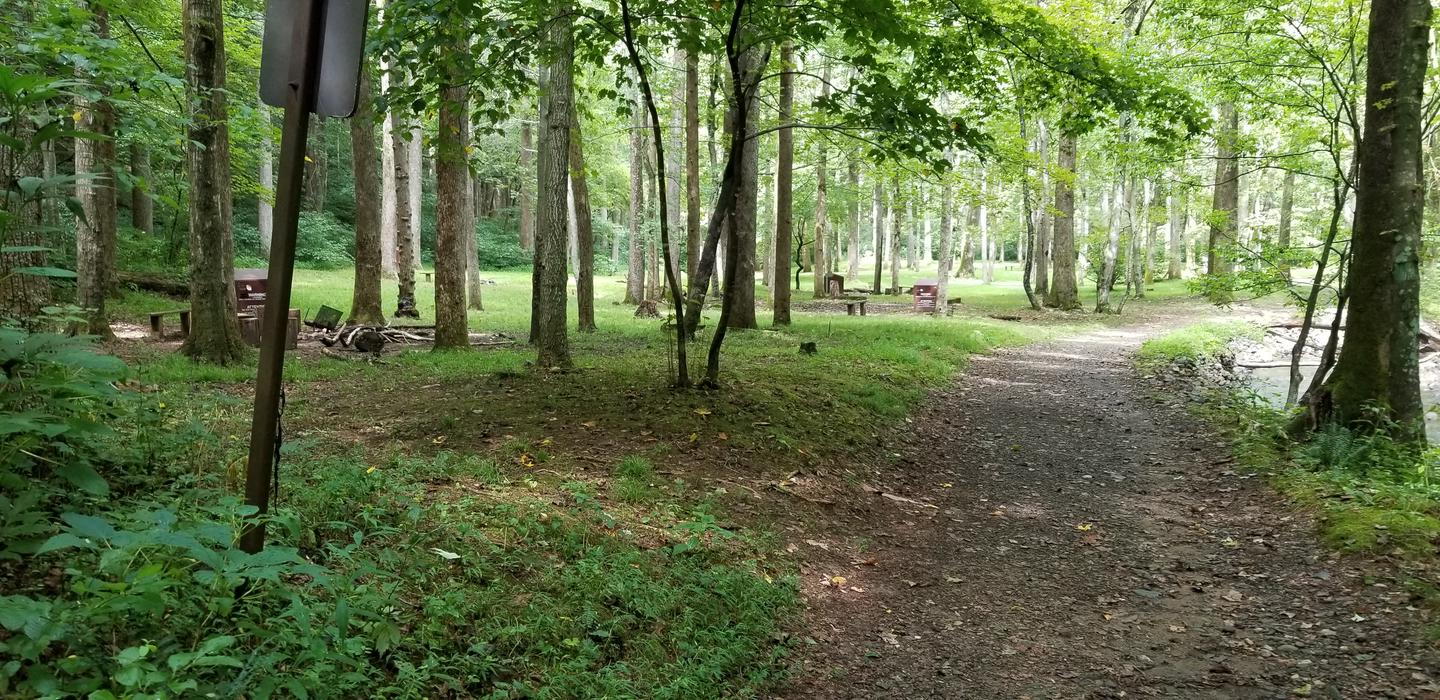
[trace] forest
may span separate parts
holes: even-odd
[[[1440,54],[1430,0],[298,0],[2,0],[0,21],[0,697],[31,698],[1440,698],[1440,385],[1440,140]],[[365,17],[357,77],[314,87],[336,39],[340,21]]]

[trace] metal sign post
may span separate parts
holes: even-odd
[[[241,549],[252,554],[263,550],[265,536],[263,517],[268,511],[276,448],[284,361],[308,127],[325,83],[326,113],[347,117],[354,109],[367,9],[364,0],[268,0],[262,58],[261,94],[266,103],[285,108],[278,173],[272,240],[249,451],[246,470],[246,503],[259,509],[255,519],[248,523],[239,539]]]

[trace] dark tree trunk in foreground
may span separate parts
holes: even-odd
[[[731,138],[739,138],[743,141],[735,208],[729,225],[730,231],[729,241],[736,249],[727,252],[727,258],[736,261],[732,276],[727,268],[727,284],[723,292],[725,305],[728,309],[727,327],[739,329],[758,329],[755,308],[755,283],[758,205],[759,139],[755,138],[759,119],[759,98],[758,89],[741,109],[746,112],[743,131],[735,128],[740,120],[733,118]],[[763,73],[768,52],[757,46],[749,48],[740,56],[741,74],[758,83],[758,75]]]
[[[793,75],[792,71],[793,47],[787,42],[782,47],[780,57],[780,76],[778,120],[782,126],[778,132],[778,149],[776,174],[774,258],[774,278],[772,291],[773,325],[789,325],[791,321],[790,307],[792,290],[789,272],[792,258],[793,209],[792,198],[794,140],[792,128],[785,126],[792,121],[793,87]]]
[[[537,153],[537,213],[535,266],[537,279],[535,336],[531,341],[538,347],[537,367],[544,369],[570,366],[566,319],[567,303],[566,241],[568,230],[567,188],[571,139],[570,127],[573,96],[573,48],[572,23],[567,2],[559,2],[551,19],[547,40],[554,55],[551,63],[542,70],[543,82],[540,92],[540,114]]]
[[[1239,205],[1239,163],[1237,149],[1239,130],[1238,112],[1233,104],[1228,102],[1221,105],[1220,130],[1216,135],[1217,148],[1215,181],[1207,253],[1206,274],[1211,275],[1227,275],[1232,271],[1228,248],[1235,244],[1238,227]],[[1229,293],[1216,291],[1217,301],[1228,301]]]
[[[570,110],[569,169],[574,208],[576,237],[576,281],[578,320],[578,330],[582,332],[594,332],[596,328],[594,317],[594,282],[593,269],[594,247],[593,223],[590,205],[582,136],[577,105],[572,101]]]
[[[1425,437],[1418,367],[1419,299],[1419,243],[1424,206],[1421,138],[1425,126],[1422,100],[1432,8],[1427,0],[1375,0],[1371,6],[1364,136],[1357,152],[1359,170],[1349,283],[1350,311],[1343,345],[1333,374],[1327,383],[1333,419],[1345,425],[1371,421],[1375,408],[1394,423],[1398,439],[1423,446]]]
[[[1059,144],[1058,164],[1060,171],[1055,179],[1053,235],[1051,255],[1053,272],[1047,297],[1047,305],[1064,310],[1075,310],[1081,307],[1077,290],[1075,267],[1077,254],[1075,244],[1075,199],[1073,183],[1076,172],[1076,137],[1066,134],[1061,137]]]
[[[182,14],[190,120],[188,131],[187,164],[189,219],[191,330],[180,350],[190,357],[219,364],[235,363],[245,356],[236,316],[230,210],[229,136],[227,122],[223,17],[220,0],[185,0]]]
[[[373,114],[372,82],[368,70],[361,70],[356,113],[350,120],[350,129],[355,200],[355,272],[349,323],[382,326],[385,322],[381,304],[380,180]]]
[[[83,309],[87,320],[83,332],[107,339],[113,337],[106,310],[106,295],[113,281],[117,218],[116,182],[114,176],[116,163],[114,106],[108,101],[108,90],[102,89],[98,100],[77,99],[77,129],[94,133],[96,138],[75,138],[74,165],[78,180],[76,190],[83,216],[77,217],[75,229],[76,243],[77,305]],[[109,40],[109,13],[101,6],[91,3],[96,37]]]
[[[438,136],[435,143],[436,209],[436,238],[434,254],[435,350],[468,348],[468,330],[465,283],[466,227],[466,195],[469,185],[466,149],[468,142],[467,90],[460,75],[451,75],[449,79],[451,83],[441,89],[439,99]]]
[[[411,222],[413,208],[410,201],[411,191],[409,184],[411,149],[402,135],[409,133],[407,124],[400,119],[398,111],[394,116],[393,153],[396,203],[395,210],[396,249],[398,296],[395,317],[419,318],[415,290],[415,270],[418,262],[414,259],[413,230]]]

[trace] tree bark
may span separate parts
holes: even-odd
[[[1104,259],[1097,277],[1097,299],[1095,313],[1111,313],[1114,309],[1111,298],[1117,272],[1117,264],[1121,235],[1121,219],[1124,207],[1122,203],[1125,197],[1125,177],[1123,173],[1115,185],[1115,190],[1107,221],[1106,241],[1104,251]]]
[[[1368,61],[1363,138],[1357,150],[1359,172],[1348,288],[1350,308],[1347,333],[1333,374],[1326,385],[1333,400],[1333,418],[1343,424],[1372,424],[1375,410],[1394,423],[1393,435],[1401,441],[1421,446],[1426,442],[1420,387],[1417,337],[1419,333],[1419,245],[1424,207],[1424,187],[1421,140],[1424,127],[1423,94],[1432,10],[1428,0],[1376,0],[1371,4],[1367,53]]]
[[[386,114],[382,124],[380,144],[381,158],[381,190],[380,235],[382,273],[386,279],[396,279],[398,275],[398,237],[396,212],[398,200],[395,155],[395,142],[399,139],[396,130],[397,121],[393,112]],[[382,95],[390,89],[388,61],[382,57],[380,64],[380,83]]]
[[[940,192],[940,201],[941,211],[939,224],[940,230],[937,271],[938,293],[936,301],[934,315],[945,316],[948,312],[949,279],[953,262],[954,243],[953,236],[954,223],[953,218],[953,188],[947,176],[943,181]]]
[[[1046,304],[1067,311],[1080,309],[1075,271],[1076,250],[1075,245],[1075,199],[1073,184],[1077,176],[1077,140],[1072,134],[1062,134],[1059,144],[1058,165],[1060,171],[1055,179],[1054,206],[1056,211],[1053,222],[1052,277]]]
[[[1174,280],[1181,279],[1183,272],[1182,258],[1185,232],[1184,227],[1183,201],[1184,196],[1178,188],[1173,188],[1167,197],[1169,233],[1166,258],[1167,262],[1166,280]]]
[[[467,167],[466,176],[467,181],[464,236],[466,283],[466,310],[483,311],[483,287],[481,283],[478,255],[478,243],[476,239],[476,226],[480,201],[478,195],[478,178],[473,177]]]
[[[772,283],[773,325],[789,325],[791,321],[791,280],[789,272],[792,260],[793,206],[793,165],[794,143],[793,131],[788,125],[793,121],[793,45],[787,41],[781,46],[778,122],[782,125],[778,132],[778,148],[775,187],[774,277]]]
[[[1295,172],[1291,170],[1286,170],[1283,178],[1282,191],[1276,242],[1279,249],[1280,262],[1279,266],[1282,273],[1288,281],[1290,277],[1289,251],[1291,244],[1291,239],[1294,199]]]
[[[740,57],[742,75],[748,76],[757,86],[746,104],[739,107],[746,111],[743,131],[733,130],[730,138],[739,138],[743,141],[735,209],[731,220],[729,241],[736,249],[726,253],[736,264],[735,270],[727,272],[727,286],[724,290],[724,301],[729,310],[727,320],[728,328],[743,329],[758,329],[755,308],[755,285],[758,202],[759,142],[755,135],[758,129],[759,105],[759,75],[763,72],[768,52],[756,45],[743,52]],[[740,120],[731,120],[733,129]]]
[[[182,11],[186,66],[186,82],[190,119],[187,135],[187,177],[189,189],[189,222],[191,329],[180,351],[190,357],[218,364],[238,363],[245,355],[236,316],[230,210],[229,136],[227,122],[223,17],[220,0],[185,0]]]
[[[385,321],[381,305],[381,251],[379,206],[380,190],[373,113],[373,99],[369,71],[362,66],[359,81],[356,112],[350,120],[350,129],[355,201],[355,267],[351,309],[349,323],[363,325],[383,325]]]
[[[520,175],[519,200],[519,242],[521,249],[534,252],[534,229],[533,188],[530,174],[534,172],[532,161],[532,132],[530,123],[522,118],[520,140],[520,153],[519,157]]]
[[[874,252],[873,293],[877,295],[883,294],[883,271],[886,243],[885,226],[886,214],[883,181],[882,176],[877,172],[874,178],[873,189],[873,211],[872,224],[874,239]]]
[[[393,124],[395,131],[393,141],[393,155],[396,205],[394,216],[394,225],[397,237],[395,245],[398,283],[398,296],[395,317],[419,318],[416,302],[413,230],[410,224],[412,212],[409,181],[410,173],[410,148],[401,134],[407,133],[407,125],[398,112],[392,112]]]
[[[860,254],[860,218],[859,205],[861,193],[861,183],[858,162],[852,157],[847,164],[847,173],[851,191],[847,207],[847,235],[848,233],[846,281],[852,285],[858,283]]]
[[[574,207],[574,228],[576,232],[576,284],[579,332],[589,333],[596,330],[594,315],[594,281],[593,272],[594,244],[593,227],[587,175],[584,157],[583,140],[577,105],[572,100],[570,117],[569,152],[569,171]]]
[[[423,129],[418,121],[411,124],[411,138],[406,144],[409,150],[408,157],[405,162],[409,170],[407,182],[409,190],[408,202],[410,209],[408,222],[410,228],[411,262],[415,269],[423,268],[422,242],[424,166]]]
[[[96,138],[76,138],[74,144],[74,166],[77,177],[76,192],[83,216],[77,218],[75,226],[76,245],[77,305],[83,309],[87,320],[83,328],[73,329],[106,339],[113,337],[106,310],[106,296],[113,282],[117,219],[116,183],[114,173],[116,167],[115,130],[115,110],[109,99],[109,89],[99,85],[99,99],[77,98],[77,129],[93,133]],[[102,6],[90,1],[95,36],[103,41],[110,38],[108,11]]]
[[[1238,112],[1232,103],[1226,102],[1221,104],[1220,129],[1216,135],[1217,150],[1216,170],[1210,228],[1207,250],[1207,275],[1229,275],[1232,271],[1228,248],[1235,245],[1238,228],[1239,204],[1239,163],[1237,149],[1239,122]],[[1229,299],[1229,294],[1217,291],[1215,301],[1225,301]]]
[[[643,233],[645,186],[644,170],[645,142],[644,134],[645,122],[643,108],[637,99],[634,104],[630,129],[630,187],[628,233],[628,263],[626,289],[624,304],[639,304],[645,300],[646,280]]]
[[[566,242],[568,222],[566,197],[572,136],[570,130],[573,105],[573,35],[569,1],[557,2],[546,39],[552,54],[551,63],[541,72],[544,79],[540,92],[540,113],[537,152],[537,187],[536,268],[538,273],[536,338],[531,338],[537,348],[537,367],[544,369],[570,366],[566,316],[567,304]]]
[[[154,230],[154,201],[151,194],[152,178],[149,151],[145,145],[137,141],[132,141],[129,147],[131,176],[134,182],[131,191],[131,215],[133,228],[152,234]]]
[[[273,164],[274,144],[270,108],[261,102],[258,110],[262,116],[258,175],[261,192],[257,198],[257,225],[261,257],[268,260],[270,253],[273,235],[273,199],[275,195],[275,185]]]
[[[890,229],[889,244],[890,272],[890,286],[887,291],[892,294],[899,294],[900,287],[899,283],[901,239],[904,229],[904,214],[906,206],[902,199],[899,175],[892,176],[892,197],[890,210],[893,218]]]
[[[465,293],[465,257],[466,191],[469,187],[466,149],[468,145],[468,97],[463,75],[458,70],[445,78],[448,84],[441,86],[439,98],[438,132],[435,143],[436,193],[436,238],[434,254],[435,351],[468,348],[468,328]],[[461,42],[456,50],[468,50],[467,42]]]
[[[685,55],[685,144],[686,228],[686,282],[696,275],[701,253],[700,168],[699,133],[699,74],[698,51],[687,51]]]

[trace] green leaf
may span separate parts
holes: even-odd
[[[78,275],[73,271],[55,267],[36,266],[22,267],[13,268],[12,273],[43,277],[69,279],[74,279]]]
[[[72,532],[80,537],[95,540],[108,540],[116,535],[115,529],[105,520],[98,517],[65,512],[60,518],[70,526]]]
[[[76,486],[89,493],[96,495],[103,495],[108,493],[108,484],[90,465],[79,461],[72,461],[58,468],[56,472],[62,477]]]
[[[75,547],[93,549],[94,545],[87,540],[70,533],[61,533],[50,538],[42,544],[36,552],[38,554],[43,554],[49,552]]]
[[[43,178],[31,176],[20,177],[17,183],[23,195],[27,197],[33,197],[37,193],[44,182]]]

